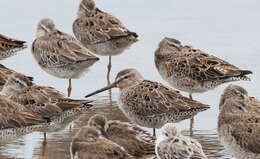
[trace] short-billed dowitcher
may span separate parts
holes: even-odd
[[[158,48],[155,53],[155,64],[158,71],[163,78],[164,79],[175,88],[182,91],[189,92],[190,96],[194,93],[202,93],[212,89],[224,83],[241,80],[251,80],[246,75],[253,73],[248,70],[242,70],[235,66],[221,59],[214,56],[208,54],[198,49],[195,49],[190,46],[183,46],[180,41],[170,38],[164,38],[160,43]]]
[[[207,157],[203,152],[201,144],[196,140],[192,138],[184,136],[181,135],[180,129],[176,124],[172,123],[166,123],[160,130],[160,132],[157,138],[156,145],[156,149],[155,149],[157,157],[160,159],[207,159]]]
[[[63,112],[72,108],[83,106],[91,101],[85,100],[75,100],[67,98],[60,92],[51,87],[39,86],[35,84],[23,75],[14,73],[16,74],[11,75],[8,80],[4,86],[1,92],[1,95],[7,96],[9,97],[13,100],[25,106],[31,110],[33,112],[45,118],[49,119],[55,116],[59,115]]]
[[[235,81],[244,80],[251,80],[246,75],[253,73],[248,70],[242,70],[235,66],[221,59],[214,56],[208,54],[198,49],[194,49],[193,47],[189,46],[183,46],[180,41],[170,38],[166,37],[160,42],[158,47],[155,53],[155,64],[158,71],[164,80],[168,82],[171,86],[179,90],[184,91],[189,93],[190,98],[192,98],[192,93],[202,93],[215,88],[220,85],[224,83]],[[191,130],[193,126],[193,119],[192,117],[191,126]]]
[[[9,77],[15,73],[17,74],[21,74],[22,76],[22,74],[15,71],[4,66],[5,65],[0,64],[0,91],[1,91],[3,87],[8,80]],[[26,80],[33,81],[33,77],[23,75],[25,79],[26,78],[28,79]]]
[[[32,45],[32,52],[36,61],[43,70],[50,74],[60,78],[65,78],[69,79],[68,96],[70,96],[71,92],[71,78],[79,78],[83,73],[88,71],[90,66],[91,66],[100,59],[99,58],[91,54],[89,50],[83,46],[80,42],[73,37],[56,29],[54,22],[50,19],[45,18],[41,20],[38,24],[36,36],[37,36]]]
[[[106,87],[96,91],[86,96],[87,97],[91,96],[103,91],[116,87],[120,88],[119,102],[119,106],[122,112],[132,121],[139,125],[144,126],[150,128],[154,128],[154,136],[155,134],[155,128],[160,128],[165,124],[169,122],[178,122],[189,118],[193,116],[202,111],[209,109],[209,106],[183,96],[178,92],[159,83],[150,81],[144,79],[140,73],[135,69],[125,69],[118,73],[114,83]]]
[[[26,42],[24,41],[22,41],[10,38],[5,36],[1,34],[0,35],[0,60],[5,59],[14,55],[19,51],[24,49],[27,48]]]
[[[45,119],[35,114],[28,109],[22,105],[18,103],[13,101],[9,98],[5,96],[0,96],[0,106],[1,104],[0,111],[0,129],[15,128],[29,126],[37,124],[44,123],[47,121]]]
[[[221,97],[220,104],[220,111],[218,119],[218,132],[221,143],[223,144],[228,151],[232,152],[235,157],[239,159],[256,159],[260,158],[260,122],[259,113],[260,105],[258,101],[254,99],[253,103],[251,102],[253,98],[247,96],[247,91],[240,86],[230,85],[225,90]]]
[[[109,80],[109,76],[111,67],[111,56],[120,54],[126,49],[130,47],[133,43],[137,42],[138,35],[134,32],[129,31],[122,23],[119,19],[107,13],[102,11],[96,7],[94,0],[82,0],[79,7],[77,15],[77,19],[73,22],[73,31],[76,38],[80,41],[89,49],[95,54],[105,56],[109,56],[108,72],[107,76]]]
[[[72,140],[70,150],[71,155],[71,159],[135,159],[127,153],[124,148],[113,142],[103,137],[102,137],[101,133],[97,129],[93,127],[85,126],[80,129]]]
[[[125,122],[121,122],[117,120],[109,120],[109,121],[102,115],[98,115],[98,114],[91,117],[88,122],[88,125],[96,127],[101,132],[103,136],[112,141],[123,147],[129,154],[136,157],[140,157],[150,155],[154,155],[155,153],[155,137],[150,134],[149,132],[134,124],[132,124]]]

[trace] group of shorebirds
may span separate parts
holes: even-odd
[[[182,96],[179,92],[160,83],[147,80],[135,69],[131,68],[125,69],[118,73],[113,83],[86,96],[89,97],[101,92],[115,87],[120,89],[118,102],[120,109],[132,123],[108,120],[104,116],[97,114],[90,118],[87,125],[80,129],[71,142],[71,158],[76,159],[127,159],[156,154],[158,159],[207,159],[199,142],[189,137],[181,135],[180,128],[174,123],[187,119],[192,119],[197,114],[210,108],[209,105],[196,101],[192,97],[192,93],[202,93],[228,82],[251,79],[247,75],[253,73],[248,70],[243,70],[223,60],[191,46],[182,45],[180,41],[166,37],[160,42],[154,55],[155,65],[162,78],[174,88],[189,93],[189,97]],[[77,14],[77,18],[73,24],[73,31],[76,38],[57,29],[53,21],[47,18],[40,20],[37,27],[36,38],[31,47],[32,54],[40,67],[49,74],[62,78],[69,79],[68,97],[51,87],[40,86],[34,83],[32,78],[0,65],[0,86],[1,90],[0,101],[0,126],[1,130],[18,128],[50,122],[53,118],[68,110],[80,107],[91,108],[90,100],[75,100],[70,98],[72,88],[71,79],[78,78],[100,59],[93,54],[109,56],[108,75],[111,69],[111,56],[120,54],[138,40],[138,35],[134,32],[129,31],[119,19],[97,8],[94,0],[81,0]],[[260,103],[257,99],[250,97],[245,89],[236,85],[228,85],[221,97],[219,106],[218,131],[220,139],[228,151],[232,152],[235,157],[241,159],[260,159]],[[16,40],[0,35],[0,59],[4,59],[13,55],[18,51],[27,47],[24,41]],[[153,128],[153,135],[139,126]],[[156,129],[160,129],[156,136]]]

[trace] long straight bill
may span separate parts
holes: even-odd
[[[96,91],[85,96],[85,98],[92,96],[96,94],[100,93],[109,89],[111,89],[115,87],[116,87],[117,82],[115,82],[110,85],[100,89]]]

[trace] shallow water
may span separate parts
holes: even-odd
[[[162,1],[148,0],[130,0],[122,2],[121,0],[96,0],[97,5],[102,9],[118,17],[132,30],[137,32],[140,36],[140,41],[135,44],[121,55],[112,58],[112,70],[111,79],[114,79],[117,72],[124,68],[133,67],[137,68],[148,79],[161,82],[166,84],[159,75],[154,66],[153,55],[159,41],[166,36],[175,38],[185,43],[209,52],[234,64],[242,68],[253,70],[252,82],[235,82],[247,89],[251,95],[260,98],[260,85],[256,82],[260,80],[259,54],[260,50],[259,46],[260,36],[259,32],[260,24],[258,19],[260,18],[260,2],[256,0],[244,1],[246,0],[220,0],[216,1],[200,0],[193,1],[183,0],[166,0]],[[71,26],[76,14],[79,0],[46,0],[42,1],[28,0],[24,1],[14,0],[2,1],[0,3],[1,33],[7,35],[28,41],[29,45],[33,41],[37,22],[44,17],[51,17],[55,22],[57,27],[61,30],[72,34]],[[69,158],[69,152],[68,148],[72,136],[77,128],[85,123],[90,114],[85,114],[83,117],[73,122],[72,127],[68,126],[63,130],[56,132],[48,133],[48,141],[46,146],[42,145],[42,140],[43,134],[35,132],[21,137],[13,141],[0,144],[0,158]],[[199,114],[195,119],[195,137],[201,141],[207,154],[212,158],[231,158],[223,149],[219,144],[216,133],[219,97],[226,84],[214,90],[207,93],[194,95],[194,99],[213,106],[210,110]],[[63,79],[59,79],[49,75],[41,70],[37,65],[32,56],[28,48],[16,56],[1,62],[6,66],[28,75],[34,76],[37,84],[52,86],[65,93],[68,81]],[[106,73],[108,57],[101,57],[101,60],[93,66],[90,72],[80,79],[73,80],[73,91],[72,96],[75,98],[81,98],[87,93],[106,85]],[[116,106],[116,99],[118,92],[116,89],[112,91],[112,105],[109,101],[108,91],[91,98],[96,100],[98,106],[106,108],[99,108],[98,112],[103,113],[116,119],[122,119],[123,114],[114,107],[109,106]],[[189,126],[189,121],[185,121],[180,123],[183,129],[187,130]]]

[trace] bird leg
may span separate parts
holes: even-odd
[[[109,85],[110,83],[110,74],[112,66],[111,60],[111,56],[109,56],[109,63],[107,67],[108,71],[107,72],[107,79]]]
[[[194,116],[192,116],[190,120],[190,136],[193,136],[193,132],[194,122]],[[192,96],[191,92],[189,95],[190,100],[191,99],[193,99]]]
[[[68,97],[72,96],[71,95],[72,87],[72,83],[70,78],[69,80],[69,85],[67,90],[68,94]]]
[[[157,129],[153,128],[153,135],[155,138],[156,134],[156,130]]]
[[[45,131],[44,133],[44,139],[43,144],[47,144],[47,136]]]

